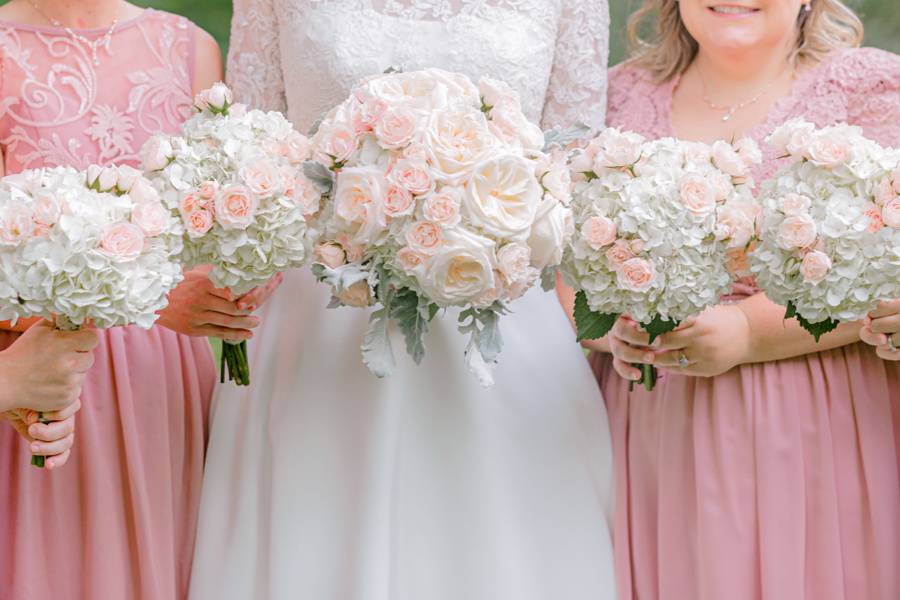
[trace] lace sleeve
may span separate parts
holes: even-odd
[[[594,133],[603,127],[605,119],[607,84],[607,70],[609,47],[609,13],[607,0],[564,0],[559,24],[553,65],[547,99],[543,114],[542,124],[544,128],[568,127],[580,122],[585,123]]]
[[[231,42],[228,58],[227,79],[238,100],[258,109],[286,112],[286,102],[278,36],[278,20],[274,4],[277,0],[235,0],[231,31]]]
[[[893,147],[900,147],[900,56],[880,50],[866,48],[855,51],[847,60],[845,71],[848,83],[848,119],[851,124],[861,126],[867,135],[883,145]]]

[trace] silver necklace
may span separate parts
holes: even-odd
[[[711,101],[705,79],[701,71],[698,68],[698,74],[700,78],[703,90],[703,99],[709,108],[715,111],[725,112],[721,119],[724,123],[730,121],[735,115],[739,111],[758,102],[774,85],[774,80],[765,86],[759,93],[750,99],[733,105],[719,105]]]
[[[36,4],[34,0],[28,0],[31,5],[39,14],[56,28],[63,29],[72,39],[88,48],[90,52],[94,67],[98,67],[100,63],[98,53],[99,49],[105,47],[109,52],[112,36],[118,24],[119,14],[119,6],[117,2],[116,10],[111,24],[104,35],[94,40],[89,39],[75,31],[70,27],[64,25],[58,20],[49,16]]]

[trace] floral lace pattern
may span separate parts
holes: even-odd
[[[286,111],[301,130],[307,129],[327,110],[342,100],[357,81],[392,66],[408,70],[433,66],[461,72],[475,78],[485,75],[506,81],[520,92],[526,114],[546,127],[569,126],[581,121],[597,130],[604,122],[609,16],[605,0],[236,0],[228,71],[230,83],[242,100],[263,108]]]
[[[802,72],[795,81],[791,93],[775,103],[765,120],[747,133],[762,147],[764,162],[755,169],[754,178],[758,182],[771,178],[781,166],[778,154],[763,141],[779,125],[789,120],[802,117],[820,127],[845,122],[862,127],[867,136],[886,146],[900,147],[900,56],[872,48],[840,50],[828,59]],[[655,84],[647,72],[627,63],[611,70],[608,109],[609,125],[637,132],[650,139],[674,135],[671,120],[672,94],[679,80]],[[753,280],[742,280],[734,293],[740,297],[758,292]]]
[[[69,165],[82,168],[92,163],[137,163],[139,148],[148,137],[159,131],[173,131],[191,114],[194,43],[194,26],[187,19],[149,8],[135,19],[121,24],[113,34],[111,45],[99,48],[100,67],[94,66],[87,47],[64,32],[54,29],[0,22],[0,51],[2,55],[2,101],[0,105],[0,135],[7,173],[43,166]],[[80,32],[90,38],[102,36],[106,30]],[[149,65],[135,72],[129,65]]]

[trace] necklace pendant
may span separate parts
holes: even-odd
[[[731,115],[730,113],[723,116],[722,119],[723,122],[727,122],[731,119]]]

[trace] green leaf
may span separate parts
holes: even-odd
[[[664,320],[657,314],[652,321],[646,324],[642,323],[641,325],[646,332],[650,334],[650,338],[649,343],[651,344],[660,336],[673,331],[680,325],[680,321],[676,320]]]
[[[362,349],[363,362],[376,377],[383,378],[393,373],[396,363],[389,335],[389,323],[392,310],[393,292],[388,290],[382,299],[383,307],[371,315],[370,326],[364,338]]]
[[[822,336],[835,330],[840,325],[840,321],[829,319],[819,322],[813,323],[804,318],[797,310],[796,306],[791,302],[789,302],[787,308],[785,319],[796,318],[803,329],[810,333],[818,344]]]
[[[421,301],[419,297],[412,289],[402,289],[394,297],[390,316],[397,321],[399,327],[404,335],[407,351],[417,365],[421,363],[425,353],[424,337],[428,330],[429,316],[429,306]]]
[[[432,321],[437,314],[440,310],[440,307],[436,304],[430,304],[428,307],[428,318],[429,322]]]
[[[325,166],[317,162],[312,161],[308,161],[303,164],[303,174],[310,182],[314,184],[319,191],[324,194],[330,193],[334,186],[334,177],[332,172]]]
[[[574,126],[564,129],[560,127],[555,127],[545,132],[545,151],[554,146],[566,148],[573,143],[586,138],[590,133],[591,129],[588,125],[582,122],[578,122]]]
[[[797,310],[795,305],[790,301],[787,306],[786,313],[784,319],[788,320],[796,316],[797,316]]]
[[[585,292],[580,290],[576,296],[574,313],[578,335],[577,336],[577,341],[598,339],[607,335],[612,328],[619,316],[618,314],[611,314],[596,313],[590,309]]]
[[[541,285],[544,292],[549,292],[555,289],[556,285],[558,268],[554,267],[546,267],[541,273]]]

